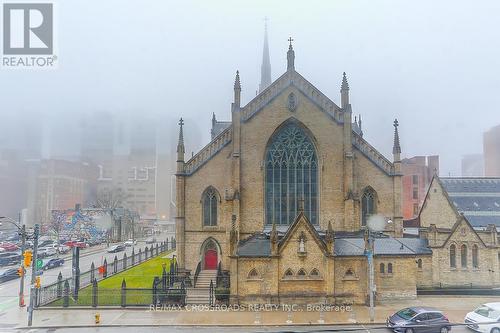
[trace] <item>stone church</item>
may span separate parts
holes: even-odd
[[[367,219],[376,213],[387,221],[384,232],[376,236],[374,243],[375,280],[377,299],[412,298],[416,296],[417,276],[417,258],[429,258],[432,254],[423,238],[402,238],[401,188],[401,154],[397,119],[382,135],[394,131],[392,160],[387,159],[363,138],[361,117],[353,117],[347,78],[344,72],[341,84],[339,105],[328,97],[295,70],[295,51],[290,40],[285,73],[272,82],[267,41],[266,36],[259,93],[248,103],[242,103],[240,76],[236,71],[230,121],[219,121],[212,115],[212,140],[189,160],[185,159],[183,123],[181,118],[177,154],[176,193],[176,236],[179,267],[190,272],[192,276],[215,276],[218,268],[229,272],[231,302],[289,303],[302,302],[314,303],[365,302],[368,294],[368,267],[365,252]]]

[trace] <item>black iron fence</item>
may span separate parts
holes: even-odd
[[[164,252],[175,248],[175,240],[170,241],[154,244],[140,248],[136,251],[135,246],[132,250],[132,253],[128,256],[125,252],[120,260],[116,254],[110,263],[105,258],[101,265],[97,266],[92,262],[90,270],[83,272],[76,276],[79,280],[79,290],[94,284],[102,280],[119,273],[147,260],[157,256]],[[62,298],[66,293],[72,296],[73,302],[77,301],[81,298],[90,297],[87,295],[79,295],[78,290],[74,291],[74,284],[73,277],[64,278],[60,272],[57,281],[51,284],[44,286],[37,290],[36,306],[42,306],[50,304]],[[115,295],[115,290],[103,290],[100,296],[114,299]],[[91,303],[92,299],[84,300],[78,303]]]

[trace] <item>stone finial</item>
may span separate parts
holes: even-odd
[[[399,123],[397,119],[395,119],[393,124],[394,128],[394,135],[393,150],[393,154],[400,154],[401,152],[400,142],[399,137],[398,129]]]
[[[271,83],[271,66],[269,53],[268,36],[267,21],[268,21],[267,17],[264,19],[265,23],[264,41],[263,50],[263,54],[261,68],[261,81],[259,87],[259,92],[261,92],[267,88]]]
[[[348,106],[349,102],[349,86],[345,72],[343,72],[343,76],[341,86],[341,91],[340,89],[341,95],[341,106],[342,108],[346,108]]]
[[[184,142],[183,133],[183,128],[184,122],[183,118],[180,118],[179,123],[178,123],[180,127],[179,131],[179,135],[177,147],[177,153],[182,154],[182,156],[185,152]]]
[[[276,224],[273,220],[272,229],[270,235],[270,239],[271,255],[277,255],[278,253],[278,235],[276,227]]]
[[[346,75],[346,72],[343,72],[343,76],[341,86],[341,92],[344,91],[349,91],[349,86]]]
[[[241,101],[241,86],[239,72],[237,69],[236,74],[234,86],[234,104],[238,107],[240,107]]]
[[[240,81],[239,70],[237,70],[236,73],[234,85],[234,89],[237,90],[241,90],[241,85]]]
[[[295,69],[294,66],[294,64],[295,56],[292,44],[292,43],[294,40],[290,36],[288,40],[289,42],[289,48],[287,54],[287,70],[290,71]]]

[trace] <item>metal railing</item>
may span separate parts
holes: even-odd
[[[79,290],[80,290],[93,284],[93,281],[100,281],[116,274],[120,273],[137,265],[147,260],[157,256],[166,251],[171,249],[175,242],[170,242],[171,247],[168,249],[168,243],[161,243],[141,248],[136,252],[134,247],[130,256],[125,253],[120,260],[116,255],[113,260],[109,264],[105,258],[102,265],[97,268],[92,261],[91,268],[87,271],[81,272],[78,277],[80,279]],[[69,285],[68,294],[78,297],[78,291],[75,294],[73,277],[64,278],[60,272],[57,281],[51,284],[42,287],[38,290],[36,306],[42,306],[47,305],[63,297],[65,285]]]

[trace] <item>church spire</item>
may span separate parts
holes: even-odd
[[[393,124],[394,128],[394,139],[393,148],[394,162],[399,162],[400,160],[401,149],[400,144],[398,129],[399,123],[397,119],[395,119]]]
[[[287,71],[295,70],[294,65],[295,56],[294,51],[292,45],[293,40],[292,37],[289,37],[288,42],[289,40],[289,49],[287,53]]]
[[[259,87],[259,93],[267,88],[271,83],[271,66],[269,52],[268,38],[267,23],[267,18],[266,16],[265,21],[264,41],[263,50],[263,54],[261,68],[261,81]]]

